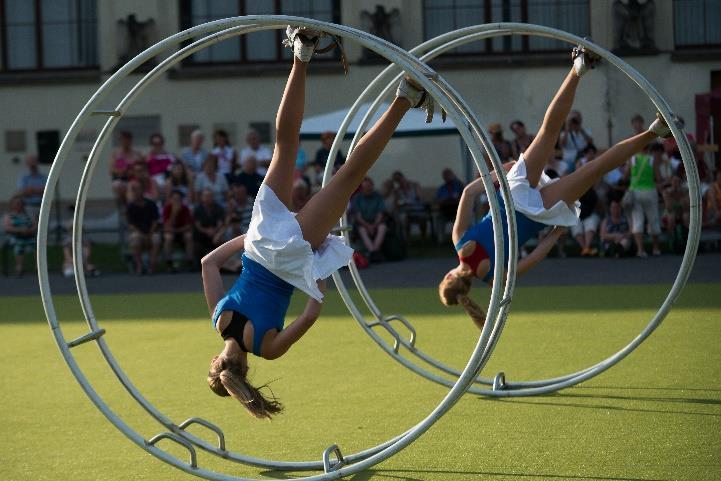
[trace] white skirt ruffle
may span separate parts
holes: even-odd
[[[315,281],[327,278],[336,270],[349,263],[354,250],[346,245],[340,236],[329,235],[317,251],[313,251],[310,244],[303,237],[301,228],[293,213],[284,205],[273,191],[264,182],[260,189],[254,203],[252,217],[244,242],[245,254],[252,260],[257,262],[277,276],[317,300],[322,302],[323,296]]]
[[[556,181],[543,172],[536,188],[531,187],[527,179],[525,160],[521,153],[518,160],[507,174],[507,178],[515,205],[515,209],[535,221],[554,226],[575,226],[578,222],[580,211],[580,202],[576,201],[573,209],[561,200],[547,210],[544,206],[540,191],[545,186]]]

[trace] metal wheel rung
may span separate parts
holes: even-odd
[[[507,297],[501,300],[499,305],[502,306],[504,306],[510,303],[512,299],[511,297]]]
[[[189,426],[193,424],[197,424],[207,428],[215,432],[218,437],[218,448],[222,451],[226,451],[225,440],[224,434],[221,428],[210,422],[201,418],[197,417],[187,419],[178,425],[178,429],[183,431]]]
[[[91,113],[91,115],[97,115],[95,116],[103,115],[113,117],[120,117],[123,113],[119,110],[96,110]]]
[[[94,340],[96,340],[102,336],[106,333],[105,329],[101,328],[90,332],[71,341],[67,343],[67,348],[72,348],[81,344]]]
[[[401,343],[401,339],[400,336],[396,330],[390,326],[387,322],[383,321],[376,321],[367,324],[367,327],[372,328],[379,326],[385,328],[388,333],[394,338],[394,344],[393,349],[394,353],[398,354]]]
[[[333,234],[339,234],[345,232],[350,232],[352,229],[352,227],[347,225],[345,226],[337,226],[333,228],[330,232]]]
[[[197,457],[196,452],[192,444],[188,441],[173,433],[167,432],[163,432],[146,441],[147,446],[153,446],[159,441],[163,439],[167,439],[171,440],[184,447],[189,451],[190,455],[190,467],[197,470]]]
[[[323,458],[324,472],[327,473],[337,470],[344,466],[346,462],[338,446],[334,444],[325,449],[323,453]],[[334,463],[331,459],[331,454],[335,454],[336,458]]]

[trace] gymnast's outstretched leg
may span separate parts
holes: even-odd
[[[529,147],[523,154],[526,166],[526,177],[531,187],[536,187],[544,170],[546,165],[551,158],[559,135],[565,123],[574,101],[576,90],[582,75],[597,62],[597,57],[587,52],[582,47],[578,47],[573,50],[574,65],[546,110],[543,122],[536,136]]]

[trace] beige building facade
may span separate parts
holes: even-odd
[[[496,0],[472,2],[399,0],[383,2],[384,12],[376,11],[376,3],[353,0],[274,1],[140,0],[69,0],[66,12],[49,2],[23,2],[1,0],[0,99],[3,114],[0,118],[0,202],[4,202],[14,193],[26,153],[38,153],[38,135],[46,141],[56,131],[61,139],[86,101],[134,49],[152,43],[202,21],[240,14],[283,13],[314,17],[370,30],[385,26],[392,39],[407,50],[436,34],[466,25],[503,20],[541,23],[592,37],[597,44],[616,51],[651,82],[686,121],[687,130],[695,134],[694,95],[721,87],[720,2],[704,0],[655,0],[652,11],[640,12],[651,21],[633,23],[624,2],[608,0]],[[225,127],[236,147],[242,149],[246,132],[254,125],[272,141],[273,120],[289,66],[286,53],[278,47],[279,33],[266,33],[242,40],[233,40],[180,65],[154,83],[125,115],[121,127],[135,132],[135,147],[147,150],[147,136],[156,129],[165,136],[167,149],[178,154],[193,127],[205,131],[208,148],[214,128]],[[545,108],[570,66],[568,47],[531,39],[516,38],[482,43],[443,57],[432,64],[465,98],[485,124],[500,122],[509,141],[512,136],[507,125],[520,118],[532,133],[539,127]],[[622,139],[630,130],[629,120],[636,112],[651,120],[655,109],[645,95],[620,72],[605,64],[584,78],[575,103],[599,148]],[[452,167],[461,178],[469,175],[458,136],[394,138],[371,174],[379,182],[398,169],[425,186],[439,185],[443,167]],[[348,107],[384,66],[356,45],[345,42],[351,73],[344,77],[339,61],[314,61],[307,87],[306,115],[314,115]],[[68,160],[60,186],[62,198],[72,199],[90,147],[102,124],[98,119],[87,125]],[[107,171],[110,149],[102,153],[89,198],[99,200],[112,198]],[[110,109],[141,75],[132,75],[106,104]],[[320,141],[307,140],[301,145],[312,160]],[[128,35],[128,25],[136,26],[140,34]]]

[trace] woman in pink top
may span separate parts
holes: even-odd
[[[150,175],[161,188],[165,182],[167,173],[171,164],[175,162],[175,157],[164,149],[164,139],[162,135],[158,133],[156,133],[150,136],[150,149],[147,158],[148,170]]]
[[[141,153],[133,148],[132,143],[132,134],[128,131],[121,131],[119,134],[119,147],[113,151],[109,165],[109,171],[112,181],[112,188],[117,202],[121,205],[125,205],[126,199],[127,183],[132,173],[131,170],[134,163],[143,159]]]

